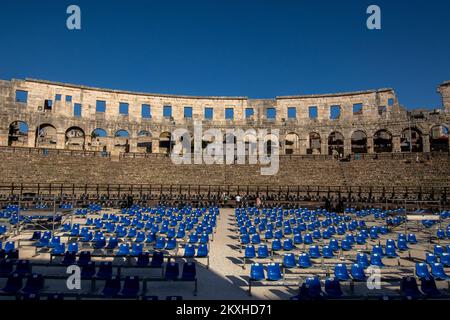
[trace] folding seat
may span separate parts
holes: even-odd
[[[208,255],[208,248],[207,244],[200,244],[198,247],[197,253],[197,257],[207,257]]]
[[[161,250],[165,248],[166,244],[166,238],[164,237],[158,237],[157,241],[156,239],[155,249],[157,250]]]
[[[311,276],[306,278],[304,283],[301,285],[300,292],[299,296],[301,300],[307,300],[312,299],[314,300],[323,298],[323,294],[319,277],[315,276]]]
[[[389,258],[394,258],[398,257],[398,254],[397,254],[394,246],[392,245],[387,245],[385,249],[386,255]]]
[[[17,273],[13,273],[8,276],[6,284],[0,291],[0,293],[1,293],[9,295],[13,294],[17,294],[22,287],[23,281],[23,280],[22,276]]]
[[[301,253],[299,256],[299,264],[298,262],[299,267],[304,268],[308,268],[312,266],[311,259],[310,261],[310,256],[306,253]]]
[[[329,239],[333,236],[332,235],[328,230],[324,230],[322,233],[322,238],[325,239]]]
[[[441,295],[441,293],[437,288],[436,283],[434,279],[430,278],[431,279],[421,279],[421,291],[428,297],[437,297]]]
[[[245,233],[246,234],[242,234],[240,240],[241,240],[241,244],[244,245],[246,245],[250,243],[250,238],[249,234]]]
[[[328,297],[329,298],[336,299],[341,298],[343,294],[340,284],[339,279],[333,278],[326,278],[325,283],[325,292],[327,293]]]
[[[112,266],[112,262],[108,261],[102,261],[96,274],[95,273],[95,278],[100,280],[104,280],[108,279],[113,276],[112,275],[113,271]]]
[[[300,233],[298,233],[294,235],[294,244],[299,244],[303,243],[303,241],[302,237]]]
[[[181,279],[187,281],[191,281],[196,279],[196,264],[193,262],[185,262],[183,265],[182,274]]]
[[[366,244],[366,238],[363,236],[365,235],[359,234],[356,237],[356,241],[358,245],[362,245]]]
[[[345,239],[341,241],[341,247],[343,251],[348,251],[352,250],[352,246],[351,243],[350,243]]]
[[[83,265],[81,269],[81,278],[84,280],[91,280],[94,275],[95,275],[96,271],[95,266],[95,262],[93,261],[89,261],[88,263]]]
[[[308,234],[305,234],[303,241],[306,244],[312,244],[314,242],[313,238],[311,234],[307,233]]]
[[[349,280],[350,278],[348,273],[347,266],[344,264],[343,264],[340,263],[335,265],[334,272],[335,278],[340,281],[342,281]]]
[[[406,235],[403,233],[398,233],[398,239],[396,240],[405,240],[406,242]]]
[[[386,242],[386,247],[389,245],[394,247],[395,248],[397,247],[394,239],[387,239]]]
[[[372,228],[370,230],[370,238],[373,240],[380,238],[378,237],[378,233],[376,229]]]
[[[418,240],[417,242],[416,235],[412,233],[411,233],[409,234],[408,234],[407,238],[407,242],[411,244],[417,244]]]
[[[140,267],[144,267],[148,265],[150,261],[149,254],[148,252],[141,252],[138,256],[137,260],[136,265]]]
[[[80,231],[79,226],[74,226],[70,231],[70,236],[74,237],[79,236]]]
[[[280,230],[276,230],[274,236],[275,239],[280,239],[280,241],[283,237],[283,232]]]
[[[63,243],[58,245],[52,249],[52,254],[55,255],[63,255],[65,251],[65,244]]]
[[[283,257],[283,266],[286,268],[292,268],[296,266],[295,259],[295,255],[292,253],[285,253]]]
[[[128,231],[127,236],[125,237],[130,238],[135,238],[137,236],[137,232],[136,228],[130,228]]]
[[[431,265],[431,272],[433,276],[436,280],[449,280],[450,278],[450,276],[446,274],[442,264],[440,263],[434,263],[432,264]]]
[[[93,244],[93,248],[96,249],[101,249],[105,247],[106,245],[106,239],[102,236],[103,237],[99,237],[99,238],[94,240]]]
[[[189,243],[192,244],[196,244],[199,240],[198,234],[196,233],[191,233],[189,236]]]
[[[280,264],[276,263],[269,263],[267,269],[267,280],[272,281],[278,281],[282,279]]]
[[[294,249],[294,245],[292,241],[292,239],[287,238],[289,239],[284,239],[283,244],[283,250],[288,251],[292,250]]]
[[[419,299],[423,297],[422,293],[419,291],[417,283],[415,278],[413,277],[403,277],[400,283],[400,289],[401,293],[407,297],[409,299]]]
[[[195,246],[191,244],[186,244],[184,248],[184,252],[183,256],[186,257],[194,257],[195,255]]]
[[[141,253],[142,253],[143,249],[143,244],[141,243],[133,243],[132,245],[131,252],[131,256],[136,257]]]
[[[145,242],[148,243],[152,243],[156,242],[156,234],[151,232],[149,234],[148,232]]]
[[[379,230],[380,230],[380,233],[384,235],[388,233],[388,228],[385,226],[381,226]]]
[[[438,229],[437,232],[437,238],[442,240],[443,239],[447,238],[446,237],[445,231],[442,229]]]
[[[267,245],[263,244],[258,246],[258,250],[257,252],[258,258],[267,258],[269,255],[269,251]]]
[[[7,276],[12,273],[13,269],[13,261],[8,259],[1,259],[0,262],[0,277],[4,277]]]
[[[84,234],[81,239],[80,241],[83,242],[88,242],[92,241],[93,237],[93,233],[91,232],[87,232],[89,233]]]
[[[136,243],[141,243],[145,241],[146,236],[144,232],[140,231],[137,234],[137,235],[134,241]]]
[[[328,246],[323,246],[322,251],[322,253],[323,257],[329,259],[334,258],[334,253],[332,249]]]
[[[441,254],[445,252],[444,249],[445,248],[439,245],[435,245],[434,248],[434,254],[437,256],[441,256]]]
[[[278,251],[282,249],[281,241],[278,239],[274,239],[272,242],[272,251]]]
[[[345,240],[346,240],[352,245],[354,245],[356,242],[355,236],[352,234],[347,234],[345,238]]]
[[[372,247],[372,253],[375,253],[381,256],[384,256],[385,254],[383,250],[383,247],[380,245],[376,245]]]
[[[116,276],[112,276],[106,280],[105,285],[102,291],[102,295],[108,297],[113,297],[117,296],[121,288],[121,283],[120,278]]]
[[[322,238],[322,234],[321,234],[320,230],[317,229],[313,231],[313,238],[316,239],[320,239]]]
[[[354,281],[365,281],[366,279],[366,277],[364,271],[364,266],[361,265],[357,263],[353,263],[351,267],[351,276]]]
[[[19,274],[21,276],[25,276],[29,274],[31,274],[32,270],[32,265],[31,265],[29,260],[18,260],[16,263],[15,273]]]
[[[122,290],[121,290],[119,295],[122,297],[127,298],[136,298],[140,289],[140,280],[138,276],[126,276]]]
[[[247,245],[245,249],[245,252],[244,257],[248,259],[252,259],[256,257],[255,247],[252,245]]]
[[[176,236],[177,239],[183,239],[185,237],[186,233],[185,234],[185,229],[180,227],[177,231]],[[247,237],[249,240],[248,236],[247,234]],[[242,238],[241,239],[242,241]]]
[[[70,265],[75,264],[76,260],[76,253],[74,252],[66,251],[64,254],[63,258],[61,262],[62,265]]]
[[[40,240],[41,236],[41,231],[34,231],[32,237],[28,240],[33,241],[35,241]]]
[[[444,253],[446,252],[442,253],[440,257],[440,261],[445,267],[449,267],[450,265],[450,253]]]
[[[430,253],[426,253],[426,263],[430,264],[430,265],[434,263],[437,263],[437,258],[434,254]]]
[[[407,245],[407,243],[406,239],[399,239],[397,245],[398,245],[398,249],[401,251],[405,251],[409,249]]]
[[[209,235],[207,233],[203,233],[200,238],[200,242],[199,243],[203,244],[207,244],[209,241]]]
[[[334,251],[338,251],[339,249],[339,244],[337,239],[330,239],[328,246]]]
[[[43,237],[36,242],[35,245],[38,248],[44,248],[49,246],[50,242],[50,237],[43,236]]]
[[[313,245],[309,247],[309,256],[312,258],[320,258],[321,256],[321,254],[318,246],[317,245]]]
[[[265,274],[263,265],[258,263],[254,263],[251,265],[250,274],[250,280],[255,281],[260,281],[265,279]]]
[[[179,264],[175,262],[168,262],[166,266],[165,274],[164,276],[165,280],[177,280],[179,276]]]
[[[152,259],[150,265],[150,266],[155,268],[156,267],[161,267],[164,261],[164,256],[163,252],[155,251],[154,251],[152,255]]]
[[[416,263],[415,267],[415,271],[416,275],[419,279],[431,279],[433,278],[430,273],[428,267],[428,265],[424,263]]]
[[[167,242],[165,249],[168,250],[174,250],[177,246],[177,242],[175,238],[170,238]]]
[[[87,251],[82,251],[79,255],[77,264],[80,266],[86,265],[87,263],[91,261],[91,253]]]
[[[383,267],[384,265],[382,261],[382,256],[380,254],[372,252],[370,258],[370,265],[372,266]]]
[[[260,244],[261,242],[260,235],[256,233],[252,235],[251,239],[251,243],[254,244]]]

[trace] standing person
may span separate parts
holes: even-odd
[[[239,207],[240,207],[241,202],[241,198],[239,194],[238,194],[235,199],[236,201],[236,206]]]
[[[259,196],[257,196],[256,201],[256,207],[259,208],[261,207],[261,200]]]

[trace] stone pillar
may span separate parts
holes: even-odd
[[[424,134],[422,137],[423,148],[423,152],[428,153],[431,151],[430,144],[430,138],[428,134]]]
[[[65,149],[65,132],[57,132],[56,135],[56,141],[57,139],[56,148],[59,149]]]
[[[130,138],[129,140],[130,152],[132,153],[136,153],[137,151],[137,138]]]
[[[8,146],[8,140],[9,134],[8,130],[0,130],[0,146]]]
[[[28,133],[28,147],[33,148],[35,147],[36,139],[36,129],[38,128],[34,128],[32,131],[30,127]]]
[[[298,154],[305,155],[307,152],[307,148],[306,143],[307,145],[307,139],[299,139],[299,145]]]
[[[321,143],[321,154],[324,155],[328,155],[328,143],[327,138],[322,138]]]
[[[153,139],[152,137],[152,153],[159,153],[159,138],[154,137]]]
[[[401,152],[401,136],[399,135],[394,135],[392,139],[393,148],[393,152],[396,153]]]
[[[374,142],[373,137],[367,137],[367,153],[371,154],[374,153]]]
[[[344,156],[347,156],[351,154],[352,153],[352,149],[351,146],[352,142],[351,138],[344,138]]]

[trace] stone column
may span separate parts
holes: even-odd
[[[153,137],[152,140],[152,153],[159,153],[159,138],[155,137]]]
[[[367,153],[372,154],[370,153],[374,153],[374,142],[373,137],[367,137]]]
[[[393,148],[393,152],[396,153],[401,152],[401,143],[400,145],[401,136],[399,135],[394,135],[392,139]]]
[[[137,138],[130,138],[129,140],[130,152],[132,153],[136,153],[137,151]]]
[[[321,141],[321,154],[324,155],[328,155],[328,142],[327,138],[322,138]]]
[[[428,134],[424,134],[422,137],[423,148],[423,152],[428,153],[431,151],[430,144],[430,138]]]
[[[33,148],[35,147],[36,137],[36,128],[31,129],[31,127],[30,126],[28,133],[28,147]]]
[[[9,134],[9,130],[2,129],[1,131],[0,129],[0,146],[8,146],[8,140]]]
[[[298,154],[305,155],[307,152],[307,148],[306,143],[307,145],[307,139],[299,139],[299,145]]]
[[[351,138],[344,138],[344,156],[347,156],[351,154],[352,153],[352,149],[351,146],[352,142]]]
[[[65,132],[57,132],[56,135],[56,141],[57,139],[56,148],[59,149],[65,149]]]

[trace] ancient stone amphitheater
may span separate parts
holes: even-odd
[[[443,104],[435,109],[409,110],[401,105],[392,89],[382,89],[331,94],[284,96],[271,99],[251,99],[244,97],[219,97],[185,96],[143,93],[97,88],[32,79],[0,81],[0,138],[1,194],[14,194],[28,192],[71,193],[76,192],[109,192],[113,189],[123,194],[138,192],[200,193],[223,192],[253,194],[262,192],[287,196],[313,194],[318,196],[342,193],[349,196],[356,194],[375,195],[429,195],[447,198],[450,173],[449,140],[448,131],[450,120],[450,82],[444,82],[438,88]],[[231,128],[279,130],[280,169],[275,176],[262,176],[259,170],[260,165],[196,164],[175,166],[167,155],[172,148],[171,133],[178,128],[193,130],[194,123],[201,123],[204,129],[219,128],[227,141],[226,130]],[[245,145],[247,151],[253,140],[248,135]],[[202,148],[212,141],[203,141]],[[266,141],[272,140],[269,131]]]

